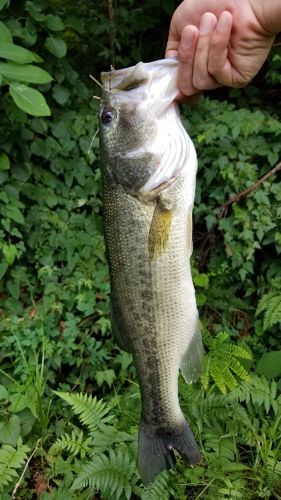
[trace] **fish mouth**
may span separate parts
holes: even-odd
[[[148,63],[140,62],[134,66],[117,70],[101,73],[101,79],[104,91],[106,93],[113,94],[117,98],[119,103],[134,102],[137,104],[146,102],[149,109],[153,109],[155,115],[160,116],[173,101],[178,93],[177,82],[178,62],[176,58],[167,58],[167,59],[155,61]]]

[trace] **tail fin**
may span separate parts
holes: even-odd
[[[175,458],[173,449],[177,450],[187,464],[191,465],[200,463],[201,458],[200,451],[192,432],[185,420],[179,425],[167,428],[163,427],[156,429],[150,425],[145,423],[142,418],[140,425],[139,438],[139,445],[138,464],[141,478],[145,486],[153,481],[160,472],[165,469],[170,469],[175,463]]]

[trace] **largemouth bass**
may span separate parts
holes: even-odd
[[[188,465],[200,462],[200,452],[178,402],[178,380],[179,368],[187,383],[196,380],[200,372],[202,356],[202,345],[194,290],[189,262],[192,251],[192,220],[197,164],[195,149],[181,122],[175,99],[177,92],[177,61],[172,58],[149,63],[139,63],[134,67],[102,73],[103,90],[100,113],[100,136],[102,168],[105,238],[110,272],[111,288],[112,330],[120,348],[132,353],[140,386],[142,405],[139,439],[138,466],[144,484],[151,482],[161,470],[170,468],[175,462],[173,450],[177,450]]]

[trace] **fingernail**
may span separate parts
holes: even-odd
[[[201,18],[199,29],[200,34],[203,35],[207,35],[212,30],[215,25],[215,17],[213,14],[209,13],[205,13]]]
[[[194,33],[193,29],[189,28],[190,29],[185,29],[182,34],[182,37],[181,42],[183,47],[186,48],[191,48],[193,44],[194,37]]]
[[[229,27],[232,21],[232,17],[230,12],[226,11],[223,11],[220,16],[218,20],[217,26],[216,28],[218,32],[222,33],[226,31]]]

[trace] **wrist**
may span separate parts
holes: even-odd
[[[263,28],[270,36],[274,36],[278,34],[281,30],[281,0],[250,0],[250,2],[257,18]]]

